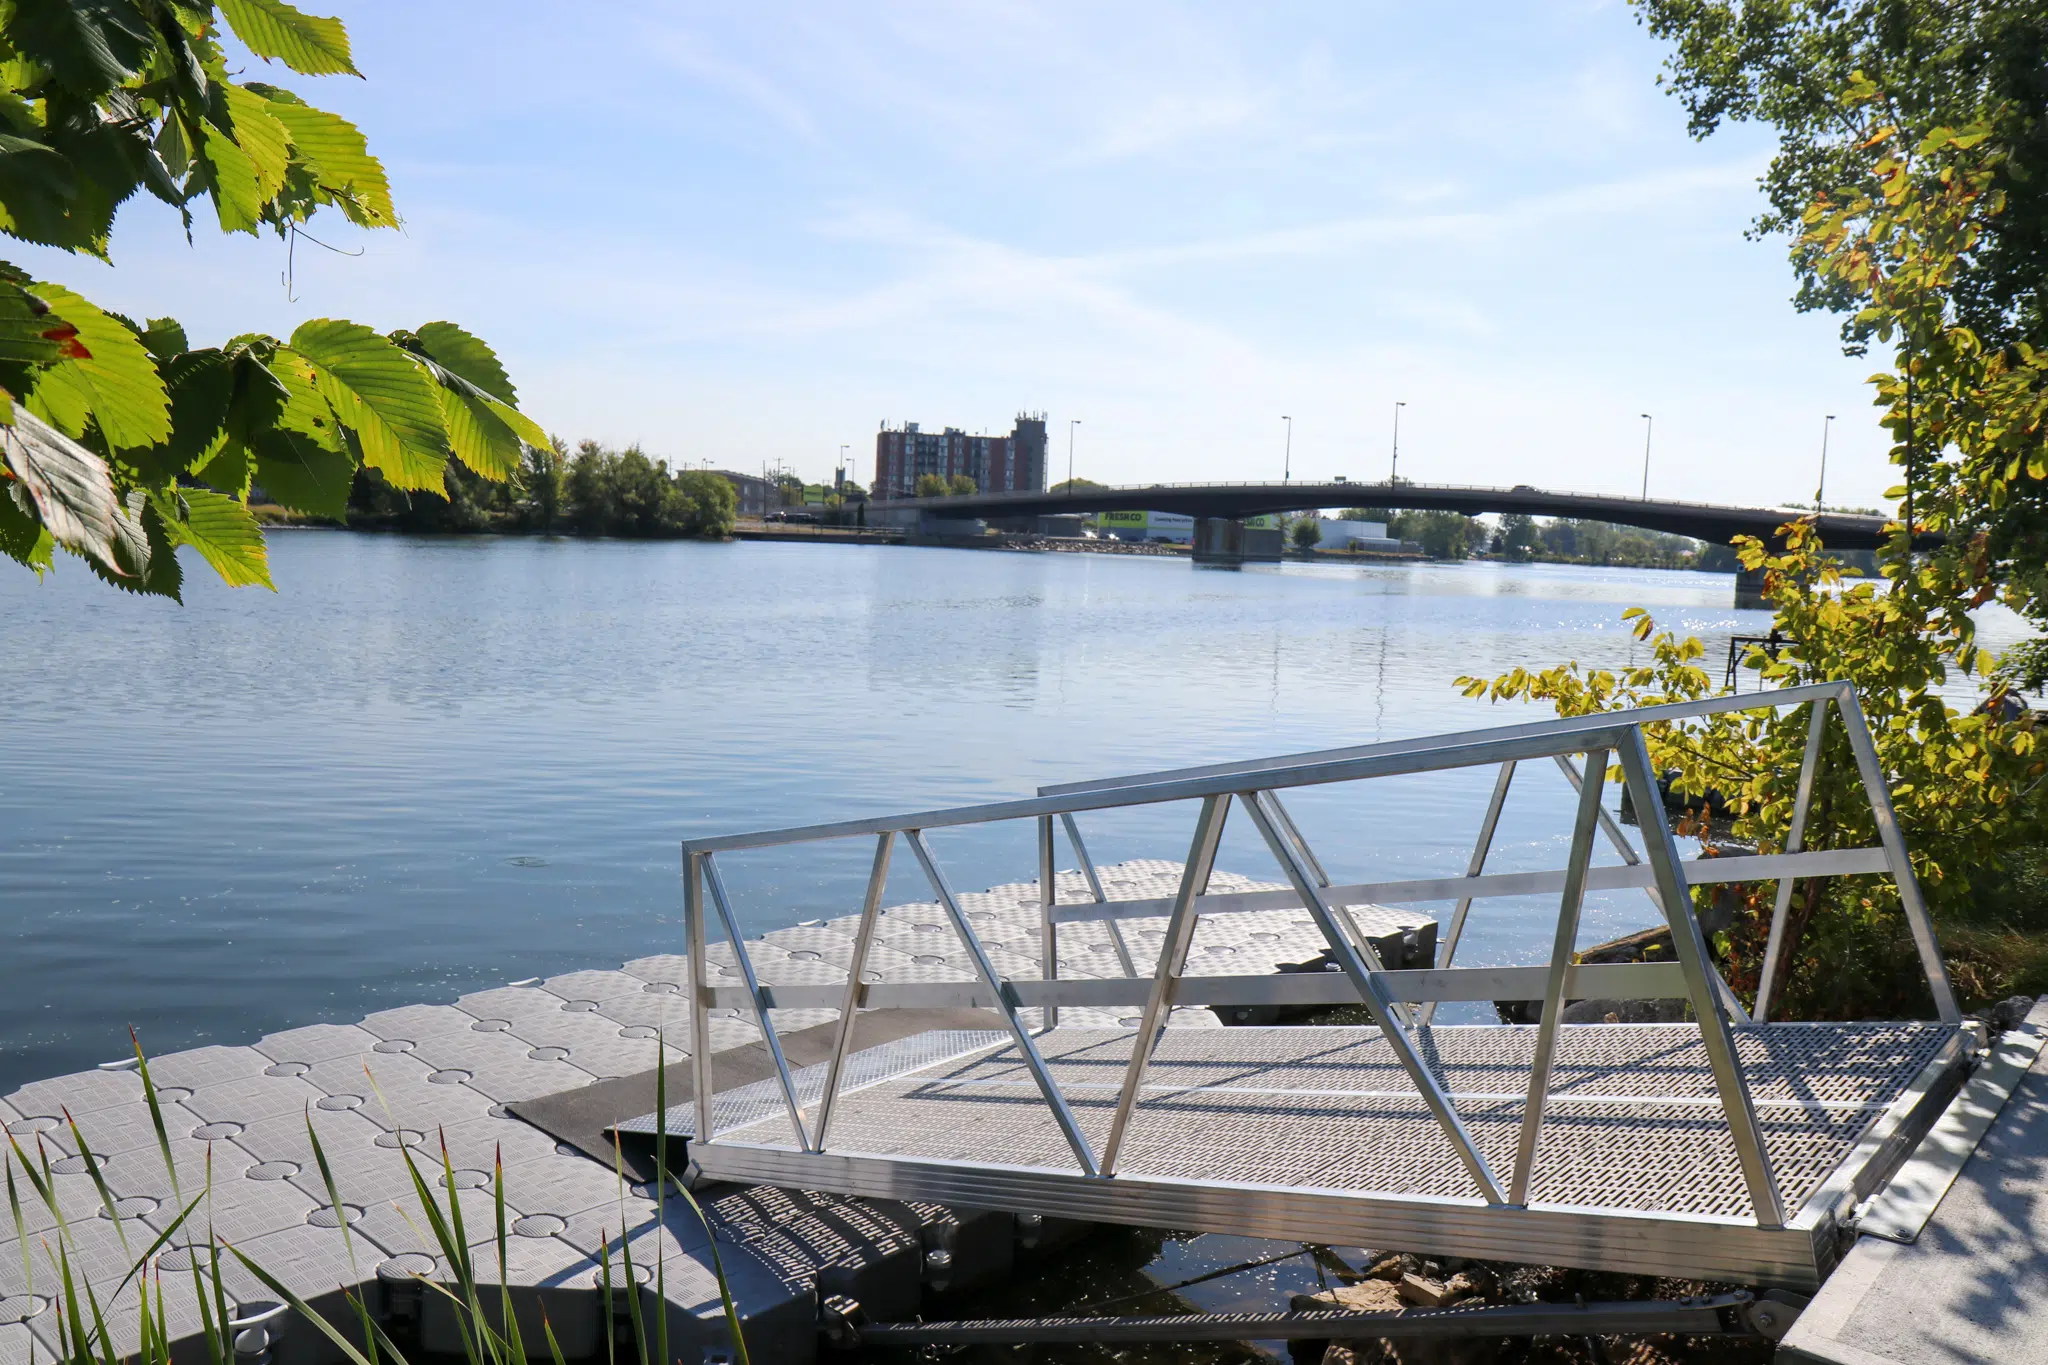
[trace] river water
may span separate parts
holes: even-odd
[[[1027,795],[1040,783],[1505,723],[1530,713],[1461,699],[1453,678],[1563,660],[1618,666],[1639,650],[1618,618],[1629,604],[1705,638],[1716,661],[1726,635],[1766,624],[1761,613],[1732,611],[1729,576],[1493,564],[1263,567],[1236,573],[1194,570],[1178,559],[817,545],[645,543],[280,532],[271,538],[277,593],[225,590],[197,570],[185,606],[115,593],[67,561],[47,581],[0,570],[0,692],[6,699],[0,794],[0,1090],[123,1055],[131,1024],[155,1053],[227,1041],[680,947],[678,838]],[[1472,771],[1301,795],[1295,815],[1337,879],[1461,873],[1492,774]],[[728,872],[750,932],[857,909],[868,844],[733,859]],[[1571,808],[1563,778],[1541,772],[1517,784],[1490,870],[1558,865]],[[934,838],[960,889],[1034,875],[1027,826]],[[1091,821],[1095,857],[1184,856],[1192,811],[1181,805]],[[1471,962],[1540,958],[1556,907],[1494,903],[1474,921]],[[1640,895],[1589,904],[1587,943],[1649,922]],[[1245,821],[1235,821],[1219,866],[1274,876]],[[899,859],[892,897],[924,900],[910,859]]]

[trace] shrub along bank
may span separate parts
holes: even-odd
[[[723,538],[732,534],[738,500],[732,484],[719,474],[700,470],[670,470],[666,462],[646,455],[637,445],[615,450],[586,439],[572,453],[558,439],[546,448],[529,447],[513,479],[501,483],[482,479],[457,462],[449,463],[441,495],[396,489],[371,470],[359,474],[349,499],[346,525],[427,532],[485,533],[504,532],[569,533],[640,538]]]

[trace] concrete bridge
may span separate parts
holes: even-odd
[[[917,511],[937,516],[984,519],[1129,510],[1181,513],[1196,518],[1192,556],[1197,564],[1230,565],[1281,558],[1279,532],[1246,529],[1244,518],[1330,507],[1360,506],[1589,519],[1726,544],[1740,534],[1773,541],[1780,526],[1813,513],[1780,507],[1750,507],[1546,490],[1522,484],[1510,488],[1401,482],[1287,482],[1161,484],[1038,492],[997,492],[965,496],[884,500],[869,504],[873,511]],[[1816,519],[1823,544],[1834,549],[1875,549],[1885,542],[1889,517],[1862,514],[1821,512]],[[1763,572],[1739,571],[1733,601],[1737,608],[1763,607]],[[1920,543],[1937,543],[1939,537],[1925,536]]]
[[[1545,490],[1521,484],[1510,488],[1418,483],[1298,482],[1159,484],[1068,491],[983,493],[967,496],[883,500],[870,503],[870,511],[919,510],[946,517],[985,518],[1130,510],[1182,513],[1201,519],[1240,520],[1258,515],[1333,507],[1359,506],[1592,519],[1725,544],[1739,534],[1769,538],[1783,523],[1811,513],[1778,507],[1750,507]],[[1885,541],[1886,517],[1828,512],[1817,517],[1823,543],[1834,549],[1875,549]]]

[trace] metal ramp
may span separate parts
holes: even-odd
[[[1825,685],[1049,789],[1035,799],[796,829],[684,841],[685,911],[697,1032],[713,1007],[768,1010],[829,1007],[840,1011],[839,1047],[828,1063],[799,1073],[777,1056],[776,1080],[721,1097],[701,1052],[692,1107],[690,1157],[699,1176],[1109,1221],[1810,1288],[1835,1261],[1839,1220],[1878,1185],[1944,1104],[1977,1040],[1962,1024],[1853,690]],[[1937,1019],[1903,1024],[1773,1024],[1747,1014],[1712,966],[1689,893],[1703,883],[1778,882],[1770,948],[1776,957],[1793,877],[1876,875],[1893,880],[1924,965]],[[1787,853],[1681,859],[1650,766],[1642,729],[1718,713],[1805,706],[1809,739]],[[1466,877],[1334,885],[1280,800],[1291,789],[1474,766],[1501,765]],[[851,963],[841,984],[763,985],[751,963],[717,855],[852,837],[875,840],[873,868]],[[1015,978],[991,960],[932,853],[927,830],[1028,819],[1037,825],[1043,976]],[[1078,814],[1169,801],[1197,806],[1180,886],[1167,901],[1111,901],[1091,874],[1089,902],[1056,904],[1055,837],[1062,826],[1085,865]],[[907,845],[977,971],[972,983],[864,983],[862,967],[897,842]],[[1187,975],[1187,953],[1198,919],[1286,907],[1308,913],[1340,971],[1274,976]],[[1579,794],[1565,868],[1487,875],[1488,846],[1517,764],[1558,764]],[[1548,892],[1559,897],[1551,953],[1542,966],[1469,968],[1454,965],[1458,937],[1474,899]],[[1672,927],[1677,961],[1590,966],[1572,962],[1585,891],[1643,888]],[[1878,848],[1797,851],[1832,706],[1882,836]],[[1352,906],[1456,902],[1436,968],[1387,970],[1354,919]],[[987,1006],[1004,1027],[994,1039],[939,1035],[849,1056],[855,1009],[941,1005]],[[1060,925],[1165,916],[1165,930],[1120,979],[1059,979]],[[1176,1004],[1365,1004],[1373,1025],[1197,1031],[1163,1027]],[[1225,818],[1234,807],[1252,821],[1289,889],[1212,894],[1208,882]],[[1562,1003],[1585,997],[1686,1000],[1696,1023],[1561,1026]],[[1540,1026],[1439,1026],[1430,1017],[1440,1001],[1542,1000]],[[1642,824],[1638,850],[1600,804],[1610,763],[1617,763]],[[743,985],[706,980],[709,902],[734,950]],[[1135,1029],[1061,1026],[1060,1008],[1133,1007]],[[1602,835],[1621,853],[1620,866],[1592,865]]]

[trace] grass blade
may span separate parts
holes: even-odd
[[[123,1220],[117,1211],[115,1198],[103,1177],[96,1157],[91,1151],[75,1119],[65,1106],[61,1110],[77,1146],[78,1154],[85,1163],[87,1171],[97,1190],[108,1218],[113,1224],[124,1253],[132,1254],[127,1239]]]
[[[676,1189],[688,1203],[705,1229],[715,1277],[717,1282],[727,1324],[733,1340],[737,1365],[751,1365],[750,1356],[745,1343],[736,1304],[718,1248],[718,1240],[706,1215],[692,1192],[679,1182]]]
[[[158,1096],[137,1032],[131,1027],[131,1041],[138,1063],[138,1068],[160,1153],[165,1166],[175,1201],[184,1202],[179,1186],[176,1165],[169,1142]]]
[[[548,1346],[552,1365],[566,1365],[564,1354],[552,1330],[551,1324],[544,1310],[542,1316],[543,1333]]]
[[[372,1361],[356,1349],[347,1337],[297,1295],[237,1248],[229,1245],[228,1250],[243,1267],[288,1305],[301,1317],[317,1329],[354,1365],[373,1365]]]
[[[681,1175],[675,1178],[676,1190],[683,1196],[705,1231],[723,1309],[736,1354],[736,1365],[751,1365],[734,1296],[718,1248],[717,1237],[704,1211]],[[666,1092],[665,1041],[659,1028],[657,1034],[657,1096],[656,1169],[658,1198],[670,1175],[667,1161]],[[662,1360],[667,1361],[666,1338],[664,1331]]]
[[[151,1260],[185,1222],[197,1206],[199,1200],[195,1198],[152,1242],[130,1268],[114,1292],[116,1298],[139,1272],[146,1275]]]
[[[311,1118],[312,1107],[310,1103],[305,1107],[304,1119],[311,1149],[341,1230],[346,1254],[352,1271],[357,1269],[349,1220],[329,1161]]]
[[[14,1152],[0,1154],[5,1157],[5,1180],[10,1211],[21,1251],[24,1276],[24,1292],[32,1292],[34,1287],[33,1265],[29,1245],[29,1235],[26,1229],[14,1173]]]
[[[522,1335],[514,1313],[509,1282],[508,1236],[505,1210],[502,1147],[500,1143],[494,1153],[494,1172],[493,1183],[497,1248],[499,1260],[502,1319],[501,1329],[509,1350],[512,1365],[524,1365],[526,1357]]]

